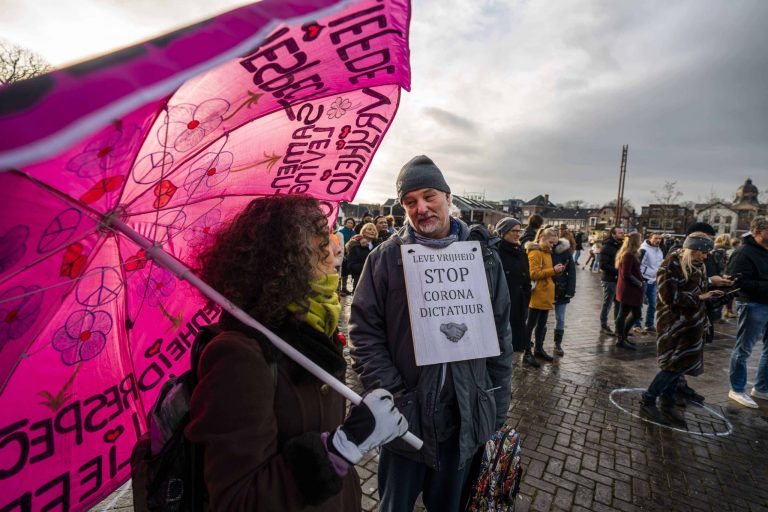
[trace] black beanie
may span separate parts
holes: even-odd
[[[420,155],[413,158],[402,167],[396,181],[398,200],[402,203],[403,196],[412,191],[421,189],[430,188],[450,193],[450,189],[445,180],[440,170],[431,159],[424,155]]]
[[[717,235],[717,231],[710,224],[703,222],[696,222],[691,225],[686,231],[685,235],[689,235],[694,232],[703,232],[713,237]]]

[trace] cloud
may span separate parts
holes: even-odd
[[[653,200],[650,190],[660,188],[666,180],[676,180],[687,201],[708,195],[712,189],[728,198],[749,175],[760,189],[768,188],[768,51],[768,3],[757,1],[733,3],[698,1],[634,3],[586,1],[570,4],[543,2],[414,3],[411,33],[413,92],[403,96],[399,114],[368,174],[378,179],[364,183],[358,195],[372,199],[389,197],[374,184],[393,182],[397,169],[414,154],[427,152],[440,164],[454,190],[486,191],[486,198],[529,197],[548,192],[554,201],[582,199],[588,202],[608,201],[616,197],[621,146],[630,144],[625,194],[638,206]],[[434,121],[444,125],[435,132]]]

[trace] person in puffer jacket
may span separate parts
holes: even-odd
[[[562,344],[564,338],[566,309],[572,297],[574,297],[576,289],[576,265],[571,255],[571,244],[568,238],[560,238],[553,248],[552,253],[552,257],[553,265],[563,264],[564,268],[563,272],[559,274],[554,278],[555,284],[555,310],[556,322],[554,334],[554,354],[560,356],[564,355]]]
[[[535,348],[532,354],[550,363],[555,359],[544,350],[543,344],[546,333],[546,324],[549,312],[554,308],[555,296],[555,286],[553,278],[563,272],[566,267],[562,264],[553,267],[552,256],[552,248],[558,239],[558,231],[553,228],[541,228],[537,234],[535,242],[529,242],[525,244],[529,262],[529,270],[533,286],[530,302],[526,330],[528,347],[524,359],[532,359],[531,346],[531,338],[535,335]]]

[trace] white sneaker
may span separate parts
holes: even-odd
[[[731,389],[728,394],[729,398],[744,406],[751,408],[759,408],[758,404],[753,400],[744,392],[738,393]]]
[[[750,393],[751,396],[757,398],[765,400],[768,400],[768,393],[759,391],[754,387],[753,387]]]

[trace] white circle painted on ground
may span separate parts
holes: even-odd
[[[644,422],[679,432],[695,435],[710,437],[720,437],[729,436],[733,431],[733,426],[726,418],[711,408],[702,403],[697,405],[708,412],[713,416],[724,422],[728,429],[723,432],[714,432],[710,433],[693,431],[659,423],[644,418],[637,413],[627,409],[621,405],[615,400],[614,396],[623,393],[631,393],[635,392],[640,393],[646,391],[646,388],[619,388],[612,390],[609,394],[609,401],[620,410]]]

